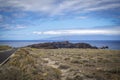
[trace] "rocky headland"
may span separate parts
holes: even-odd
[[[98,49],[98,47],[90,45],[91,44],[85,43],[71,43],[68,41],[64,41],[60,42],[55,42],[41,43],[37,44],[29,45],[26,47],[37,48],[41,48],[48,49],[52,49],[65,48],[81,48],[86,49],[87,48],[94,49]]]

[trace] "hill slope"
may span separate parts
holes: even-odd
[[[17,51],[6,64],[1,66],[0,69],[0,80],[120,80],[120,57],[120,51],[107,50],[93,49],[44,49],[26,48],[22,48]]]

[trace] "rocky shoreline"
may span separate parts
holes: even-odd
[[[99,48],[95,46],[93,46],[87,43],[71,43],[68,41],[64,41],[60,42],[54,42],[42,43],[29,45],[27,47],[35,48],[39,48],[42,49],[40,48],[48,49],[52,49],[65,48],[77,48],[88,49],[86,48],[95,49],[108,49],[108,46],[104,46],[100,48]]]
[[[61,42],[55,42],[41,43],[37,44],[29,45],[26,47],[39,48],[52,49],[65,48],[91,48],[96,49],[98,48],[90,45],[91,44],[85,43],[71,43],[68,41],[63,41]]]

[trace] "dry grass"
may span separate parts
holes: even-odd
[[[11,49],[12,47],[5,45],[0,45],[0,51]]]
[[[0,80],[120,80],[120,51],[114,50],[110,50],[92,49],[44,49],[26,48],[22,48],[24,49],[20,49],[4,66],[0,68]],[[12,74],[8,74],[11,70],[12,67]],[[22,74],[21,76],[17,76],[21,74]],[[2,75],[7,75],[5,76]]]

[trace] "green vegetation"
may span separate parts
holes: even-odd
[[[25,47],[27,48],[22,48],[17,51],[11,58],[8,62],[0,67],[0,80],[120,80],[120,51],[118,50],[111,50],[93,49],[40,49]]]
[[[12,47],[5,45],[0,45],[0,51],[11,49]]]

